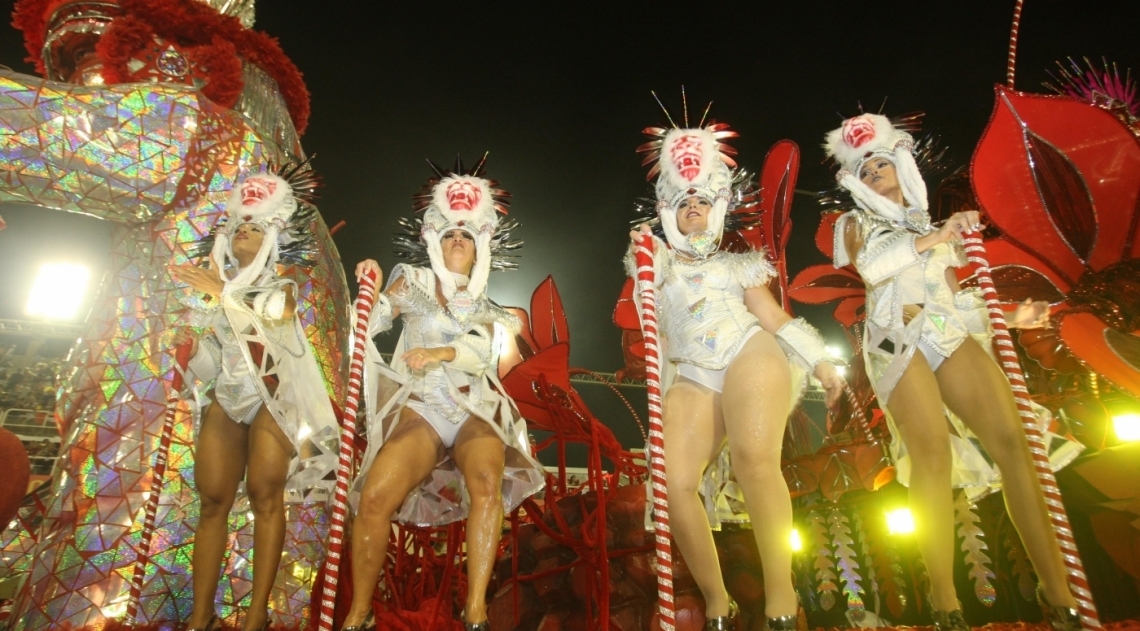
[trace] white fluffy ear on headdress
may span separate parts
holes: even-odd
[[[686,240],[679,230],[676,217],[677,211],[675,207],[667,207],[658,212],[659,219],[668,243],[673,249],[681,251],[685,250],[686,246]]]
[[[475,236],[476,254],[472,272],[467,289],[469,293],[476,297],[484,292],[488,284],[491,265],[491,253],[490,244],[492,235],[491,231],[482,231]]]
[[[850,192],[857,205],[864,209],[875,213],[890,220],[897,221],[903,221],[905,217],[904,210],[898,204],[875,192],[850,172],[846,172],[839,180],[839,184]]]
[[[926,185],[912,153],[910,149],[900,144],[894,152],[896,172],[905,200],[924,211],[928,210],[928,194]]]
[[[422,237],[432,269],[440,284],[441,290],[446,300],[450,300],[457,290],[454,278],[444,263],[439,233],[433,228],[425,228]]]
[[[707,230],[713,234],[718,241],[722,237],[725,219],[728,207],[728,201],[722,197],[718,197],[714,202],[713,206],[708,216]]]

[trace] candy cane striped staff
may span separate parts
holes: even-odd
[[[152,480],[145,510],[145,516],[131,582],[125,615],[125,621],[134,622],[138,614],[142,588],[146,570],[150,560],[150,546],[153,536],[158,505],[163,486],[170,449],[172,442],[177,406],[184,379],[183,374],[190,358],[191,344],[187,342],[177,346],[175,354],[176,368],[170,384],[163,428],[158,451],[152,473]]]
[[[653,492],[653,512],[655,531],[658,593],[658,606],[662,631],[675,631],[675,611],[673,581],[673,567],[668,512],[661,392],[657,330],[657,323],[655,315],[655,282],[653,262],[653,238],[649,235],[642,235],[636,243],[635,259],[637,267],[637,283],[641,298],[641,319],[646,359],[649,419],[650,423],[649,442],[651,481]]]
[[[348,485],[355,457],[356,424],[363,381],[363,367],[365,359],[365,347],[368,337],[369,321],[374,302],[377,278],[375,272],[370,271],[360,278],[360,289],[355,304],[356,323],[353,336],[353,349],[340,443],[339,456],[327,555],[321,579],[322,591],[318,630],[331,631],[333,627],[336,593],[343,547],[344,527],[346,521]]]
[[[1075,595],[1084,629],[1096,630],[1102,628],[1093,600],[1089,584],[1063,503],[1061,494],[1051,467],[1044,439],[1031,408],[1026,384],[998,298],[995,286],[992,280],[983,242],[979,236],[967,236],[963,240],[969,262],[976,266],[975,272],[984,296],[994,333],[995,348],[1001,365],[1011,385],[1040,484],[1044,493],[1050,519],[1054,527],[1065,564],[1069,569],[1069,583]]]

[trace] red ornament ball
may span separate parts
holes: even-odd
[[[0,427],[0,528],[6,528],[8,523],[14,518],[26,493],[30,479],[30,462],[26,449],[18,437],[10,431]]]

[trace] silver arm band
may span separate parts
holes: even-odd
[[[794,318],[783,325],[777,332],[775,336],[782,349],[789,358],[800,363],[810,371],[814,370],[819,363],[833,361],[826,351],[824,341],[819,332],[802,318]]]

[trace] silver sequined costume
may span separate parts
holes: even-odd
[[[377,453],[398,422],[402,408],[409,406],[426,419],[445,440],[467,421],[487,422],[494,428],[507,449],[501,497],[507,513],[544,486],[544,471],[531,454],[526,424],[497,379],[494,327],[501,327],[510,335],[520,329],[518,319],[481,295],[474,313],[460,321],[436,299],[436,278],[431,269],[400,265],[395,266],[387,287],[403,278],[403,286],[389,297],[379,299],[370,319],[370,336],[391,328],[393,308],[398,308],[403,319],[403,331],[390,364],[385,363],[370,339],[364,387],[368,400],[368,449],[353,489],[353,501],[358,503],[360,490]],[[419,525],[440,525],[466,518],[468,506],[464,480],[453,461],[447,456],[421,485],[411,492],[396,515],[397,521]],[[456,358],[428,371],[412,372],[400,358],[407,349],[454,347]]]
[[[745,289],[765,286],[778,273],[762,251],[735,253],[719,251],[704,259],[687,259],[658,241],[654,249],[654,275],[658,285],[656,311],[662,334],[663,354],[670,360],[663,365],[662,386],[664,393],[671,386],[679,369],[685,364],[711,370],[724,370],[734,359],[750,333],[760,327],[757,317],[748,310],[743,300]],[[715,529],[725,522],[743,523],[748,521],[742,492],[732,475],[729,451],[727,443],[704,473],[700,490],[711,525]],[[802,391],[807,370],[815,367],[801,360],[795,349],[784,348],[791,359],[793,389],[788,394],[794,405]],[[627,252],[625,263],[628,275],[635,277],[634,258]]]
[[[834,263],[837,268],[853,262],[866,285],[867,317],[863,343],[863,353],[868,375],[894,434],[898,435],[893,419],[886,408],[894,388],[921,345],[943,358],[948,358],[971,334],[992,355],[992,332],[984,301],[978,289],[963,289],[955,293],[947,282],[946,269],[965,265],[967,261],[960,244],[941,243],[922,253],[916,250],[915,239],[936,230],[926,221],[922,230],[897,223],[863,210],[854,210],[842,215],[834,226]],[[946,414],[953,430],[950,435],[954,459],[953,481],[956,488],[964,488],[976,497],[999,487],[1000,475],[982,449],[978,440],[948,408]],[[1081,452],[1078,444],[1046,432],[1046,443],[1051,446],[1051,459],[1054,469],[1061,469]],[[890,448],[900,482],[908,484],[911,465],[905,444],[900,440],[891,441]],[[847,224],[855,225],[864,245],[851,262],[844,240]],[[1049,426],[1051,414],[1043,408],[1034,406],[1043,430]],[[917,305],[922,310],[904,323],[904,306]]]
[[[290,285],[296,293],[296,284],[266,269],[252,285],[226,283],[217,308],[207,316],[213,333],[201,336],[198,351],[188,364],[189,372],[204,384],[214,380],[214,397],[230,419],[239,423],[250,424],[261,405],[265,405],[294,448],[286,484],[286,501],[305,501],[314,490],[322,497],[334,486],[338,452],[339,426],[313,353],[296,314],[291,318],[275,320],[258,314],[251,306],[258,295],[282,291]],[[277,384],[274,389],[266,385],[266,379]]]

